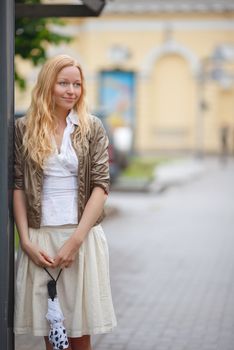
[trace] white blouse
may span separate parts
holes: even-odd
[[[78,179],[77,175],[78,171],[78,159],[72,144],[70,135],[74,130],[74,124],[78,125],[78,115],[72,110],[66,118],[67,125],[64,131],[60,152],[58,152],[57,145],[53,136],[52,141],[55,151],[47,160],[44,167],[43,172],[42,206],[41,226],[53,226],[69,224],[78,224]]]

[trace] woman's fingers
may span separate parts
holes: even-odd
[[[68,256],[70,257],[61,256],[59,253],[55,258],[54,260],[53,267],[58,267],[58,266],[62,268],[66,268],[70,267],[74,260],[74,256]]]
[[[40,253],[46,261],[50,263],[51,264],[53,264],[54,263],[54,259],[49,256],[46,252],[42,251],[40,251]]]
[[[38,245],[32,244],[31,241],[25,249],[25,251],[26,253],[35,264],[41,267],[52,267],[53,263],[53,259],[44,251],[37,246]]]
[[[40,260],[38,266],[39,264],[39,266],[44,268],[45,267],[52,267],[52,263],[50,263],[45,259],[42,257]]]
[[[70,266],[72,266],[71,265],[75,259],[75,255],[77,254],[79,247],[74,239],[70,238],[64,244],[59,250],[56,257],[54,259],[53,267],[57,267],[59,266],[62,268],[66,268]]]
[[[54,268],[59,267],[64,268],[67,262],[66,259],[58,254],[55,258],[54,261],[53,266]]]
[[[53,259],[45,252],[41,250],[39,250],[39,254],[40,264],[41,267],[52,267],[53,263]]]

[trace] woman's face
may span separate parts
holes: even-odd
[[[73,108],[78,101],[81,95],[82,91],[81,83],[82,84],[80,72],[78,68],[73,66],[69,66],[64,68],[58,73],[53,92],[53,97],[55,105],[55,110],[61,110],[66,112]]]

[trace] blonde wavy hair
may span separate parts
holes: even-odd
[[[43,168],[44,160],[53,152],[53,148],[51,144],[51,133],[54,133],[57,125],[56,121],[57,119],[54,113],[53,91],[56,81],[58,73],[65,67],[73,66],[78,68],[81,76],[81,95],[77,103],[73,108],[77,113],[79,117],[79,124],[75,131],[75,136],[74,140],[75,144],[80,142],[84,147],[87,146],[87,136],[90,132],[89,116],[86,98],[86,91],[84,75],[81,67],[75,59],[67,55],[59,55],[48,60],[43,66],[40,72],[35,86],[33,89],[31,103],[26,115],[26,130],[23,139],[23,144],[25,156],[33,160],[38,167]]]

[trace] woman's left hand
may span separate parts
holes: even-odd
[[[75,236],[71,236],[59,250],[57,254],[54,259],[54,263],[53,263],[52,267],[57,267],[66,268],[71,266],[75,259],[75,257],[82,243],[82,240]]]

